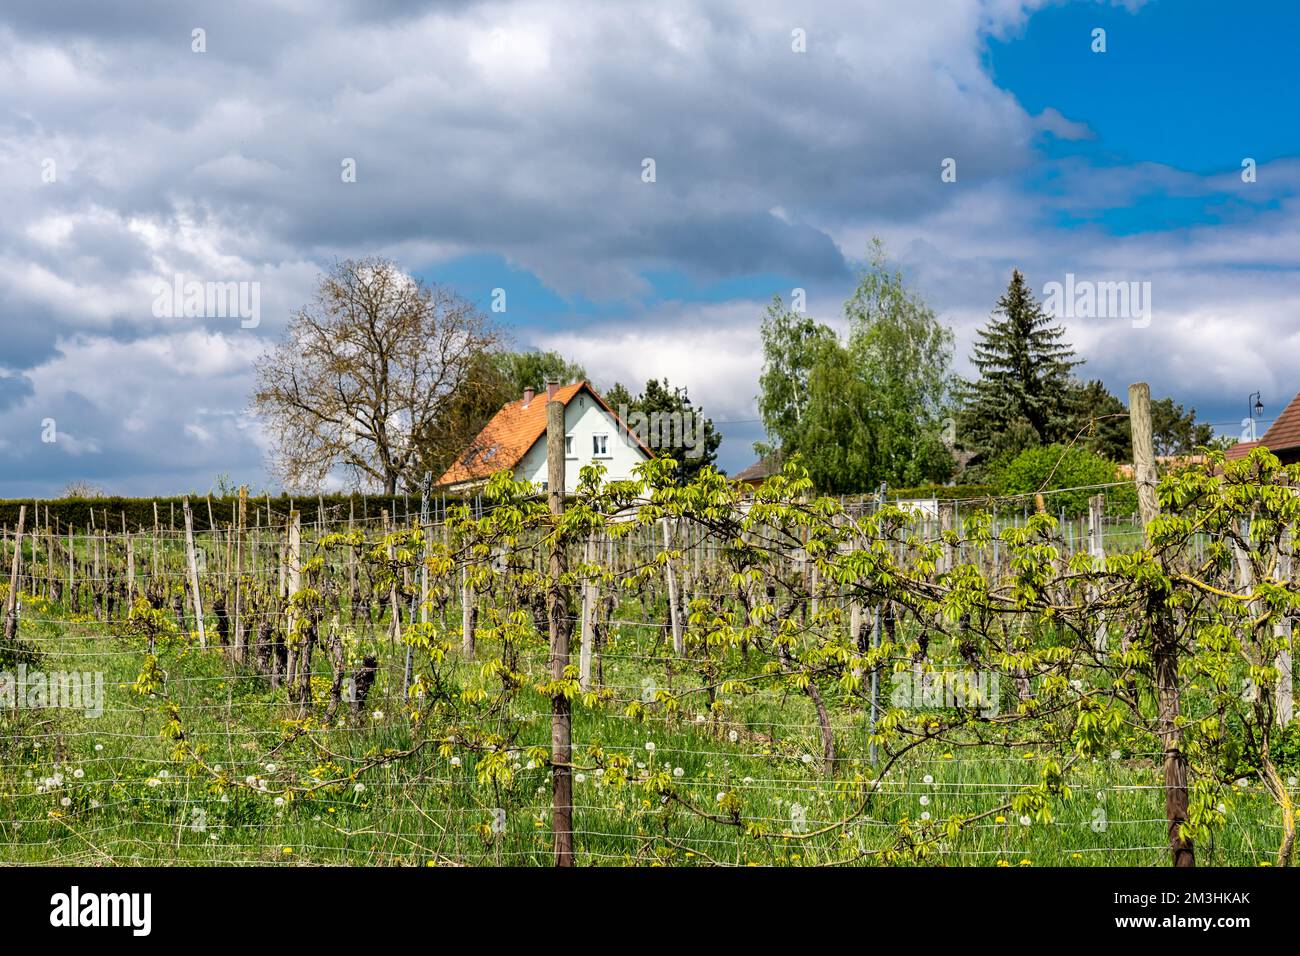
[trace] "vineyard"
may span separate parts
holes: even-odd
[[[797,462],[755,491],[708,471],[684,486],[661,459],[643,465],[638,481],[603,483],[588,469],[570,497],[498,476],[476,500],[454,504],[430,494],[360,518],[339,501],[307,523],[299,512],[246,498],[196,528],[201,501],[185,504],[180,520],[123,527],[114,514],[92,516],[95,526],[53,527],[35,503],[5,534],[0,860],[27,864],[386,865],[1039,865],[1289,865],[1294,840],[1300,735],[1292,718],[1291,623],[1300,601],[1291,561],[1300,473],[1259,450],[1246,461],[1212,463],[1163,478],[1005,499],[939,501],[933,512],[883,500],[815,497]]]

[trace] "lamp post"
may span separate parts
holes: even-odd
[[[1261,418],[1264,410],[1261,399],[1261,393],[1257,391],[1252,393],[1248,397],[1248,411],[1247,420],[1249,421],[1250,439],[1252,441],[1257,440],[1257,430],[1255,426],[1255,420]]]

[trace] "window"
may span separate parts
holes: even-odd
[[[593,435],[593,455],[599,457],[608,455],[608,435],[602,434]]]
[[[566,457],[574,457],[574,437],[571,435],[565,435],[565,453]]]

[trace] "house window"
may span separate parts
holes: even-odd
[[[608,435],[602,434],[597,434],[593,436],[593,455],[597,457],[608,456]]]
[[[566,457],[574,457],[574,437],[571,435],[565,435],[565,453]]]

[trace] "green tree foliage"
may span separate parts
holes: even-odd
[[[1172,398],[1166,398],[1153,402],[1151,406],[1153,441],[1157,455],[1175,455],[1190,454],[1200,447],[1209,446],[1214,438],[1213,429],[1209,424],[1197,422],[1195,408],[1184,411],[1183,406],[1175,403]]]
[[[1131,429],[1126,405],[1105,387],[1101,380],[1094,379],[1077,385],[1072,388],[1071,405],[1072,420],[1069,429],[1071,438],[1075,438],[1089,451],[1115,462],[1129,462],[1131,458]]]
[[[496,369],[501,377],[501,385],[505,390],[506,397],[501,404],[519,398],[525,388],[530,387],[541,390],[547,381],[554,380],[562,384],[568,384],[587,379],[587,372],[581,364],[570,360],[555,351],[524,350],[499,352],[493,356]]]
[[[672,386],[665,380],[650,379],[641,394],[634,397],[622,383],[617,383],[604,394],[605,401],[622,419],[632,432],[659,457],[669,457],[677,462],[680,480],[692,481],[703,468],[715,464],[721,437],[711,419],[705,416],[702,409],[691,402],[686,389]]]
[[[820,357],[839,343],[833,330],[810,317],[788,309],[778,294],[768,306],[761,328],[764,351],[764,363],[760,381],[759,411],[770,443],[755,445],[758,454],[765,455],[781,448],[790,453],[797,445],[809,399],[812,372]]]
[[[1006,495],[1025,494],[1106,484],[1118,480],[1114,462],[1082,448],[1054,444],[1025,449],[1002,469],[999,482],[1000,491]],[[1087,499],[1100,490],[1077,490],[1046,496],[1047,510],[1055,516],[1063,507],[1068,517],[1088,513]],[[1136,492],[1130,485],[1106,489],[1107,511],[1111,514],[1132,514],[1136,509]]]
[[[872,262],[844,307],[849,334],[843,343],[830,327],[786,309],[778,297],[769,308],[762,329],[765,359],[759,406],[770,444],[755,446],[762,455],[777,449],[785,456],[801,455],[816,488],[831,493],[860,492],[883,482],[901,486],[948,478],[954,461],[943,440],[948,413],[952,334],[914,291],[908,289],[900,272],[889,270],[880,243],[874,244]]]
[[[1079,364],[1070,345],[1064,341],[1064,331],[1034,298],[1021,272],[1016,269],[988,324],[978,332],[971,359],[979,377],[962,385],[959,391],[962,407],[957,433],[958,442],[964,447],[983,451],[988,459],[1002,458],[1029,446],[1070,439],[1066,433],[1072,422],[1072,370]]]

